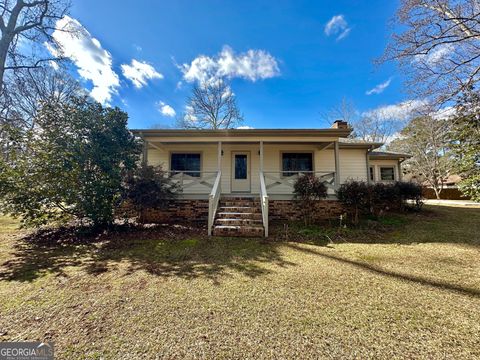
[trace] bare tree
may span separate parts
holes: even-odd
[[[350,99],[343,97],[340,103],[334,106],[330,109],[323,115],[330,123],[330,124],[337,120],[341,120],[345,121],[349,123],[353,123],[359,116],[359,112],[356,108],[354,103]]]
[[[5,104],[0,111],[0,118],[12,123],[16,123],[19,128],[24,129],[30,129],[35,127],[35,119],[38,111],[42,103],[60,103],[71,97],[84,95],[85,92],[78,82],[68,74],[60,69],[56,70],[49,66],[36,69],[27,69],[17,70],[10,76],[8,81],[10,90],[4,97]]]
[[[4,87],[4,81],[5,71],[32,68],[37,68],[43,63],[50,60],[55,60],[45,55],[44,49],[35,49],[35,45],[43,44],[45,42],[54,43],[51,34],[55,29],[56,21],[64,16],[69,6],[69,0],[2,0],[0,3],[0,29],[1,33],[0,42],[0,94]],[[19,47],[19,42],[28,42],[28,50],[21,51],[25,46]]]
[[[352,102],[346,98],[343,98],[341,102],[329,110],[325,115],[329,122],[332,122],[336,120],[342,120],[348,122],[353,129],[353,131],[350,138],[371,142],[387,142],[397,132],[401,130],[405,123],[396,119],[392,119],[381,111],[375,111],[375,110],[363,112],[359,111]]]
[[[53,105],[68,102],[70,98],[81,96],[86,96],[85,90],[81,87],[79,83],[67,73],[60,69],[56,70],[50,67],[45,67],[36,69],[25,69],[17,70],[12,74],[8,75],[9,92],[4,92],[0,102],[0,151],[4,158],[8,157],[9,149],[12,148],[15,138],[20,139],[22,135],[31,130],[38,130],[38,125],[35,120],[38,118],[38,112],[45,103]]]
[[[381,114],[374,112],[368,112],[363,114],[352,123],[353,130],[351,137],[370,142],[377,142],[386,143],[402,128],[403,124],[399,121],[383,118]]]
[[[179,125],[185,128],[204,129],[208,128],[213,129],[225,129],[234,128],[242,122],[243,118],[237,106],[235,97],[228,83],[223,80],[216,80],[193,85],[192,95],[189,97],[185,113],[179,121]]]
[[[480,5],[478,0],[401,0],[401,5],[395,17],[394,25],[401,30],[393,34],[392,40],[379,62],[396,60],[407,75],[407,88],[412,95],[428,99],[437,106],[454,99],[464,91],[477,83],[480,78]]]
[[[389,149],[406,153],[411,154],[413,157],[405,161],[404,166],[409,173],[416,178],[422,180],[432,187],[438,199],[443,188],[444,181],[451,173],[453,168],[452,157],[450,153],[450,144],[449,131],[451,123],[448,119],[438,119],[427,116],[414,118],[402,131],[399,138],[395,140],[389,145]]]

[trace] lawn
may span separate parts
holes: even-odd
[[[290,226],[288,233],[278,229],[276,238],[270,240],[207,238],[201,230],[168,227],[104,235],[92,241],[46,236],[33,240],[15,228],[15,222],[6,218],[0,219],[0,341],[27,340],[54,340],[58,358],[273,358],[480,358],[480,209],[429,206],[424,213],[392,216],[377,222],[369,222],[363,230],[343,230],[339,232],[319,227],[301,228],[297,225]],[[302,242],[284,241],[299,232],[308,240]]]

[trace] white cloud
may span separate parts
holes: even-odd
[[[457,111],[457,110],[455,107],[451,106],[447,106],[447,107],[437,110],[436,112],[432,114],[432,118],[440,120],[441,119],[447,119],[456,115]]]
[[[188,82],[195,82],[193,81],[203,82],[214,81],[223,78],[243,78],[252,81],[274,77],[280,74],[276,59],[270,54],[263,50],[253,50],[251,49],[244,53],[236,54],[230,47],[225,46],[221,52],[216,56],[212,57],[201,55],[196,58],[189,64],[184,64],[179,66],[184,75],[183,78]]]
[[[159,110],[162,115],[168,117],[174,117],[176,114],[175,110],[169,105],[162,101],[159,101],[157,104]]]
[[[446,45],[437,46],[427,54],[419,55],[415,55],[414,61],[421,62],[429,66],[436,66],[442,63],[448,56],[448,55],[454,51],[454,46],[451,44],[444,44]]]
[[[373,88],[367,91],[366,94],[366,95],[379,94],[381,93],[390,85],[392,78],[389,78],[388,80],[382,83],[377,85]]]
[[[390,121],[395,120],[404,121],[409,119],[414,116],[419,112],[425,111],[428,105],[427,101],[421,100],[411,100],[395,104],[383,106],[367,111],[362,114],[365,116],[376,117],[381,120],[385,120]]]
[[[90,93],[94,99],[103,104],[108,103],[120,84],[118,75],[112,70],[112,58],[110,53],[104,49],[99,41],[95,38],[83,27],[79,21],[68,16],[57,21],[57,29],[51,35],[60,47],[56,48],[47,45],[48,50],[55,56],[63,56],[71,59],[78,68],[79,75],[84,79],[92,81],[93,87]]]
[[[254,127],[248,126],[239,126],[235,129],[254,129]]]
[[[351,30],[347,22],[342,14],[340,14],[332,17],[325,26],[324,31],[327,36],[332,36],[330,35],[336,36],[337,41],[341,40],[348,36]]]
[[[133,83],[136,88],[141,88],[147,84],[147,80],[152,79],[162,79],[163,75],[156,71],[154,67],[144,61],[139,61],[135,59],[132,59],[131,65],[126,64],[122,64],[121,67],[123,75]]]

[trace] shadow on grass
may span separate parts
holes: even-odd
[[[307,226],[300,222],[290,222],[286,224],[279,222],[271,224],[271,234],[280,240],[303,242],[315,245],[323,241],[337,243],[390,244],[399,244],[406,245],[418,243],[451,243],[470,248],[480,249],[480,209],[472,208],[459,208],[435,207],[427,206],[423,212],[397,213],[389,213],[382,217],[369,219],[365,217],[358,226],[349,225],[345,228],[339,226],[338,220]]]
[[[407,281],[452,292],[475,297],[480,298],[480,290],[474,288],[470,288],[445,282],[426,278],[419,276],[406,274],[384,269],[378,266],[359,261],[348,259],[338,256],[317,251],[313,249],[304,248],[290,242],[287,246],[298,251],[319,256],[323,258],[336,261],[345,264],[351,265],[358,268],[375,274],[392,278],[399,280]]]
[[[103,235],[88,241],[79,242],[67,236],[59,237],[52,233],[48,234],[48,241],[43,237],[30,237],[17,241],[12,259],[0,265],[0,280],[31,281],[46,274],[67,276],[66,267],[76,267],[92,276],[113,270],[121,264],[126,265],[127,273],[143,270],[155,276],[191,278],[204,277],[218,282],[220,277],[231,276],[234,272],[253,278],[273,272],[272,265],[282,267],[295,265],[294,263],[284,260],[280,254],[277,243],[267,242],[260,239],[226,238],[209,238],[202,234],[204,229],[200,229],[164,227],[156,230],[133,230]]]

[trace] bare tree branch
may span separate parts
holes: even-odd
[[[178,122],[180,127],[202,129],[206,128],[217,129],[227,129],[236,127],[243,121],[243,117],[240,112],[236,104],[235,96],[232,92],[230,87],[224,80],[217,79],[217,80],[193,85],[192,94],[187,101],[186,111]]]
[[[480,79],[479,71],[480,67],[480,6],[477,0],[402,0],[396,15],[394,23],[400,31],[393,33],[391,42],[379,62],[397,61],[407,77],[406,86],[412,96],[430,99],[431,103],[438,106],[453,100],[462,93],[470,86],[476,84]]]

